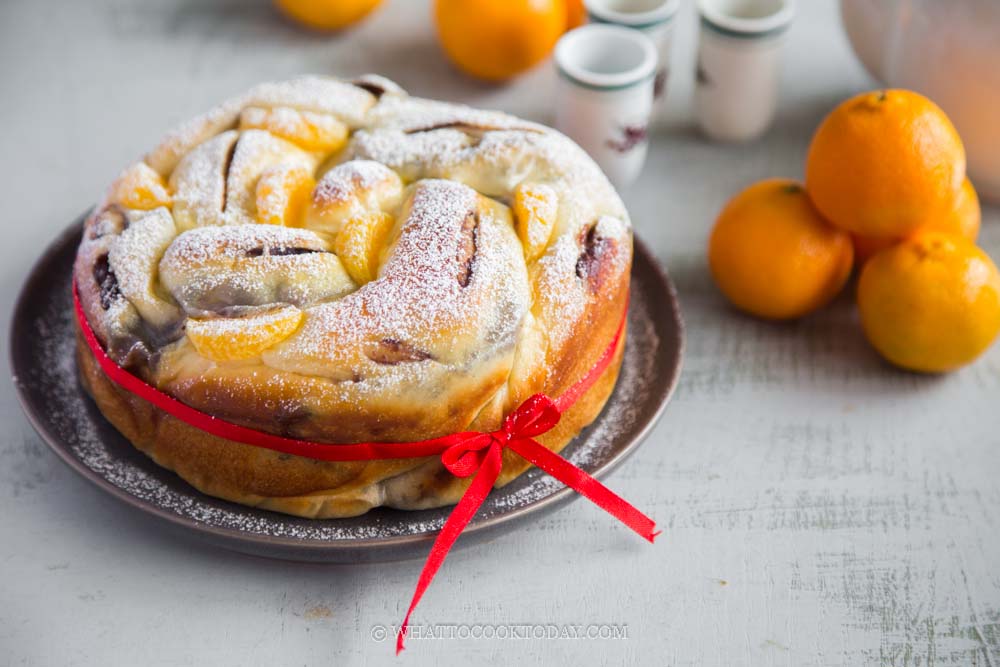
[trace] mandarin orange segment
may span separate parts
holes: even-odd
[[[373,281],[377,276],[380,254],[386,245],[394,224],[393,216],[382,212],[375,212],[352,217],[346,221],[334,240],[334,249],[351,278],[360,285]]]
[[[244,110],[240,118],[240,130],[261,129],[296,144],[305,150],[321,152],[334,152],[343,147],[347,142],[349,131],[346,125],[332,116],[285,107],[269,108],[252,107]]]
[[[256,198],[257,218],[260,223],[296,227],[301,226],[305,211],[316,183],[311,174],[302,167],[286,165],[277,165],[264,172],[258,181],[256,189]]]
[[[514,190],[513,210],[516,229],[524,250],[525,257],[529,262],[537,259],[546,249],[553,230],[557,214],[557,195],[552,188],[544,184],[522,183]]]
[[[202,356],[215,361],[231,361],[249,359],[259,356],[262,352],[292,335],[299,327],[304,316],[303,312],[294,306],[286,305],[264,312],[242,317],[207,319],[188,319],[186,326],[186,335],[196,349]]]
[[[172,200],[167,185],[161,175],[143,162],[138,162],[126,169],[111,186],[108,198],[110,202],[118,204],[126,208],[142,210],[150,210],[163,206],[171,206]]]

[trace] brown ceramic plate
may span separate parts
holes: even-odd
[[[82,217],[57,238],[35,265],[23,287],[13,315],[9,348],[14,381],[27,416],[46,444],[75,471],[111,495],[159,520],[162,525],[240,552],[283,559],[334,562],[380,561],[424,556],[451,508],[409,512],[380,508],[351,519],[309,520],[238,505],[201,494],[173,473],[158,466],[131,446],[103,417],[78,383],[73,355],[74,341],[70,287],[71,269],[82,228]],[[675,290],[648,248],[636,239],[628,335],[622,370],[615,390],[598,419],[563,450],[563,456],[598,478],[605,476],[639,445],[661,414],[677,382],[682,357],[682,325]],[[573,491],[535,468],[503,488],[493,492],[460,538],[459,546],[485,540],[578,496]],[[628,499],[628,486],[611,484]]]

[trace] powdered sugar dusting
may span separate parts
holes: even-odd
[[[163,285],[189,316],[204,316],[229,306],[253,306],[283,303],[291,303],[299,306],[337,297],[357,289],[337,257],[329,251],[327,243],[312,231],[271,225],[254,225],[241,227],[231,226],[197,228],[179,235],[167,250],[159,266],[159,276]]]
[[[278,82],[266,82],[255,87],[246,96],[245,104],[254,106],[277,107],[281,106],[333,115],[351,126],[356,127],[364,123],[367,112],[375,103],[375,97],[366,90],[348,83],[327,77],[317,76],[303,76],[291,80]]]
[[[275,368],[309,374],[343,376],[347,368],[364,378],[351,391],[364,392],[390,381],[400,384],[423,383],[423,390],[431,390],[431,383],[444,381],[445,373],[465,365],[474,353],[484,357],[494,350],[512,354],[515,336],[528,304],[528,286],[520,246],[508,223],[478,208],[476,192],[455,182],[427,180],[416,184],[399,237],[380,273],[382,278],[339,300],[308,308],[303,330],[264,356],[265,363]],[[386,365],[365,358],[368,345],[384,339],[398,340],[427,353],[427,362]],[[471,280],[463,286],[457,277],[463,267],[460,258],[463,225],[471,215],[479,215],[478,226],[472,232],[477,240],[475,253],[470,259]]]
[[[174,222],[167,209],[160,207],[133,221],[120,235],[117,243],[111,246],[109,254],[110,267],[115,271],[119,288],[124,296],[136,307],[142,317],[158,326],[163,326],[176,315],[177,308],[157,295],[155,283],[156,265],[176,234]]]
[[[359,193],[373,189],[378,184],[383,182],[397,180],[396,174],[386,166],[378,162],[367,160],[353,160],[341,164],[330,170],[319,180],[313,194],[313,199],[317,202],[345,202]]]
[[[241,132],[226,170],[226,199],[222,223],[227,224],[252,224],[256,222],[256,187],[261,174],[274,165],[302,169],[310,173],[314,170],[317,162],[317,157],[301,149],[292,143],[263,130],[249,129]]]
[[[202,143],[181,158],[168,183],[175,194],[173,212],[178,231],[214,224],[221,224],[226,194],[226,167],[239,137],[237,131],[226,131]]]

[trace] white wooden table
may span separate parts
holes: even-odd
[[[711,283],[703,254],[710,223],[729,194],[753,180],[774,175],[799,176],[810,133],[826,110],[850,93],[874,86],[848,51],[833,2],[803,1],[787,45],[780,117],[767,138],[743,147],[710,145],[692,131],[689,107],[695,22],[690,5],[683,9],[668,111],[642,180],[626,194],[639,233],[651,243],[678,285],[688,330],[686,364],[679,390],[652,437],[609,482],[662,523],[666,532],[652,548],[584,501],[511,534],[452,555],[414,619],[419,624],[627,625],[624,639],[411,639],[404,663],[424,665],[486,662],[687,665],[1000,665],[1000,346],[967,370],[937,379],[890,370],[864,343],[848,294],[831,309],[792,325],[755,322],[729,310]],[[455,73],[438,55],[426,1],[388,0],[380,13],[355,31],[333,38],[303,33],[277,18],[264,1],[5,0],[0,6],[0,200],[4,217],[0,259],[3,330],[7,330],[12,302],[29,265],[54,235],[97,197],[116,172],[173,124],[254,82],[308,72],[351,74],[374,70],[394,78],[415,94],[465,101],[546,120],[552,114],[548,65],[502,89],[471,82]],[[392,642],[372,640],[373,627],[399,622],[415,582],[420,562],[348,567],[302,565],[249,558],[173,538],[80,480],[47,451],[19,412],[10,382],[1,382],[0,395],[0,665],[336,665],[389,663]],[[1000,259],[1000,209],[986,208],[982,242]]]

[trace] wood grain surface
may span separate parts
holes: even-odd
[[[799,176],[810,133],[827,109],[852,92],[875,86],[850,54],[833,1],[803,2],[786,44],[781,107],[775,128],[762,140],[738,147],[706,143],[693,131],[690,105],[696,21],[689,1],[681,13],[666,114],[656,131],[647,170],[626,196],[639,233],[650,242],[677,282],[689,332],[685,368],[676,397],[645,446],[609,482],[663,524],[666,533],[651,548],[584,501],[518,532],[452,555],[413,620],[417,624],[469,624],[470,628],[529,627],[527,638],[413,638],[399,664],[430,665],[465,663],[711,665],[1000,665],[1000,346],[966,370],[944,377],[922,377],[892,370],[871,351],[859,332],[850,291],[826,311],[791,325],[764,324],[729,310],[711,283],[703,253],[709,225],[733,191],[764,176]],[[0,298],[4,332],[21,279],[46,244],[100,193],[116,172],[174,123],[259,80],[310,72],[351,75],[370,70],[391,76],[415,94],[458,100],[550,121],[552,70],[546,65],[505,87],[472,83],[445,64],[435,43],[427,1],[388,0],[380,12],[356,30],[332,37],[302,32],[276,16],[266,1],[7,0],[0,4],[0,187],[5,241],[0,244]],[[8,381],[0,391],[0,665],[312,665],[391,664],[391,641],[377,641],[380,627],[400,622],[421,563],[338,567],[273,562],[230,554],[170,535],[80,481],[47,451],[21,414]],[[982,244],[1000,259],[1000,208],[984,208]],[[576,627],[614,635],[583,639],[533,636],[576,632]]]

